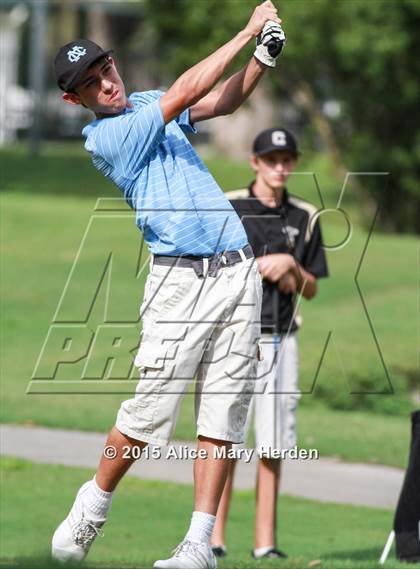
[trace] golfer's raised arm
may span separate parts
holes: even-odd
[[[277,16],[277,11],[270,0],[256,7],[246,27],[231,40],[209,56],[188,70],[177,79],[160,101],[165,123],[170,122],[183,111],[196,103],[209,93],[222,76],[229,65],[248,42],[259,34],[267,20],[273,20],[280,23],[280,19]]]
[[[223,115],[227,115],[232,113],[241,106],[243,102],[247,99],[254,89],[267,68],[263,63],[252,57],[247,66],[224,81],[218,88],[213,90],[191,107],[190,112],[190,120],[193,123]]]

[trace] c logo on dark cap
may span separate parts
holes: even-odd
[[[274,131],[272,134],[272,143],[276,146],[285,146],[287,142],[285,133],[282,131]]]

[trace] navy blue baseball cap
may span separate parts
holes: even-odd
[[[263,131],[257,135],[253,143],[253,153],[258,156],[266,154],[273,151],[286,151],[292,153],[295,157],[299,157],[299,153],[296,140],[290,132],[283,128],[272,128]]]
[[[54,70],[57,83],[60,88],[64,91],[70,91],[76,86],[82,75],[90,66],[103,57],[108,55],[114,50],[104,50],[93,41],[85,39],[77,39],[67,44],[60,48],[54,60]]]

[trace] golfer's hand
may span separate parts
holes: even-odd
[[[277,15],[277,10],[270,0],[268,0],[256,7],[248,23],[245,28],[245,31],[255,37],[259,35],[267,21],[271,20],[279,24],[281,23],[281,19]]]
[[[289,271],[281,277],[278,282],[278,286],[280,291],[285,294],[295,294],[297,290],[297,282],[296,278],[291,271]]]
[[[289,271],[294,267],[294,260],[292,256],[288,254],[270,254],[261,257],[257,257],[256,259],[260,273],[261,273],[262,277],[272,282],[277,282]]]

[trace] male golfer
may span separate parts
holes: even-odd
[[[198,445],[208,456],[194,461],[195,505],[190,527],[185,538],[170,559],[155,562],[155,567],[189,569],[212,568],[217,565],[209,543],[227,472],[228,461],[215,457],[214,449],[243,441],[243,431],[255,376],[255,363],[260,333],[261,280],[244,230],[237,215],[188,141],[183,131],[195,131],[193,123],[233,112],[251,93],[267,67],[274,67],[284,39],[276,9],[269,0],[255,9],[247,25],[233,39],[180,76],[166,93],[154,91],[133,93],[129,98],[110,54],[89,40],[76,40],[61,48],[55,58],[55,72],[65,101],[75,105],[82,104],[94,112],[96,119],[83,130],[88,150],[96,168],[118,185],[130,206],[136,210],[136,222],[152,252],[151,271],[147,280],[141,312],[143,319],[143,336],[135,362],[142,370],[134,398],[122,403],[115,426],[111,431],[95,477],[81,487],[69,515],[56,530],[52,543],[53,558],[78,562],[84,558],[106,519],[114,489],[138,454],[130,451],[150,444],[165,445],[171,438],[183,393],[189,380],[198,375],[196,404]],[[256,36],[258,46],[246,67],[212,90],[234,58]],[[148,546],[139,542],[139,548]]]
[[[314,217],[316,209],[309,204],[290,195],[286,189],[286,183],[297,162],[298,152],[296,141],[292,134],[283,128],[273,128],[262,132],[254,140],[250,163],[256,177],[248,189],[230,192],[231,202],[243,222],[263,279],[262,328],[261,350],[263,358],[259,361],[253,399],[256,449],[259,454],[256,494],[255,548],[252,555],[257,559],[287,557],[276,546],[277,495],[280,477],[281,460],[273,455],[273,449],[288,450],[296,445],[296,408],[299,397],[297,336],[298,322],[295,312],[295,300],[297,292],[310,300],[317,293],[317,279],[328,275],[319,224]],[[212,538],[213,550],[218,557],[226,555],[224,530],[229,507],[235,462],[232,462],[218,511],[216,524]]]

